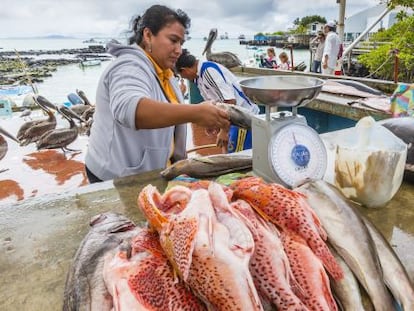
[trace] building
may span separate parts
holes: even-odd
[[[373,7],[364,10],[349,17],[345,19],[344,36],[344,41],[352,41],[356,39],[363,31],[373,24],[386,9],[387,8],[386,4],[380,4]],[[401,9],[394,9],[386,14],[383,19],[374,26],[367,35],[366,39],[370,37],[370,35],[376,32],[381,29],[387,29],[391,27],[396,21],[396,17],[398,13]],[[412,9],[411,12],[412,15]]]

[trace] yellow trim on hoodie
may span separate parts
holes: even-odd
[[[163,70],[147,52],[145,51],[146,54],[149,59],[152,63],[153,65],[161,85],[164,91],[167,96],[167,100],[169,101],[173,104],[177,104],[179,103],[176,95],[172,86],[170,82],[170,78],[172,78],[174,74],[172,70],[170,69]],[[174,153],[174,136],[171,143],[170,152],[170,154],[167,161],[166,165],[167,167],[171,165],[171,159]]]

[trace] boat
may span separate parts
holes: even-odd
[[[1,97],[0,100],[0,117],[11,117],[13,113],[12,109],[13,103],[8,97]]]
[[[33,92],[33,90],[31,86],[27,85],[0,85],[0,96],[19,96],[27,94]]]
[[[101,60],[99,59],[85,59],[87,60],[83,60],[80,62],[80,66],[82,67],[85,67],[101,65]]]
[[[12,107],[15,106],[20,107],[24,105],[24,100],[26,96],[31,94],[31,95],[35,94],[35,92],[32,86],[22,84],[22,85],[18,84],[20,85],[0,85],[0,97],[1,99],[5,98],[6,99],[12,103]]]
[[[245,40],[246,38],[244,34],[240,34],[238,37],[239,40]]]

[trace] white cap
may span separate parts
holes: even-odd
[[[329,27],[332,28],[336,27],[336,23],[333,21],[331,20],[329,21],[324,25]]]

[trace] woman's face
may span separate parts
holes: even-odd
[[[146,50],[156,62],[162,69],[172,69],[175,65],[178,58],[182,52],[182,44],[184,43],[185,33],[185,29],[182,24],[177,21],[174,21],[163,28],[155,35],[147,28],[144,29],[144,38],[146,46]],[[148,49],[151,48],[151,51]]]

